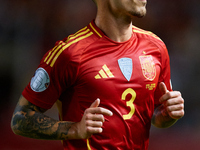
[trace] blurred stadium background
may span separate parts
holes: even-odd
[[[22,91],[29,81],[44,53],[52,47],[56,41],[62,39],[70,34],[87,25],[95,16],[96,8],[91,0],[4,0],[0,0],[0,91],[0,150],[7,150],[61,150],[62,146],[60,141],[45,141],[29,139],[15,135],[11,132],[10,126],[10,122],[14,108]],[[180,90],[185,100],[185,116],[176,123],[173,127],[166,129],[159,129],[152,126],[151,133],[149,150],[200,150],[200,92],[199,88],[200,82],[200,48],[200,0],[161,0],[149,0],[147,7],[147,16],[142,19],[135,19],[134,24],[139,27],[153,32],[159,36],[166,44],[168,48],[171,60],[171,71],[173,87],[174,90]],[[57,119],[57,110],[54,108],[46,113]]]

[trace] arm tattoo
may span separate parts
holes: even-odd
[[[43,114],[44,112],[44,110],[28,102],[28,104],[27,105],[23,105],[21,106],[18,102],[18,104],[13,115],[12,123],[11,125],[15,132],[17,134],[28,137],[33,138],[40,139],[59,140],[64,140],[68,139],[68,134],[69,130],[74,123],[73,122],[59,121],[53,119]]]

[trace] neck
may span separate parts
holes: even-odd
[[[107,36],[112,40],[118,42],[122,42],[126,41],[130,39],[132,35],[132,18],[128,16],[129,17],[124,17],[114,16],[111,14],[106,12],[104,8],[104,11],[97,11],[97,15],[95,19],[95,22],[98,27],[103,31],[106,36]],[[100,12],[102,13],[99,13]]]

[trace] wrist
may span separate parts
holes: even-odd
[[[173,125],[178,119],[175,119],[171,117],[163,104],[161,105],[156,109],[155,110],[152,120],[152,124],[157,127],[160,128],[167,128]]]
[[[75,124],[74,122],[62,121],[60,124],[60,131],[59,136],[60,134],[60,139],[63,140],[76,139],[76,129]]]

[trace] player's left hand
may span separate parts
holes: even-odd
[[[184,116],[184,99],[182,97],[181,93],[178,91],[168,91],[166,86],[162,81],[160,84],[159,82],[159,87],[161,91],[163,94],[159,101],[162,103],[165,113],[167,113],[171,118],[175,119],[179,119]]]

